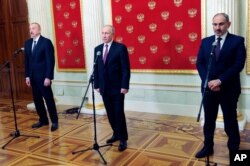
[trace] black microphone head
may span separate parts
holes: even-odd
[[[15,54],[17,54],[25,50],[24,49],[23,47],[18,49],[15,51]]]

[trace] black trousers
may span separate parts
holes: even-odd
[[[118,139],[122,141],[126,141],[128,139],[128,135],[126,122],[124,110],[124,102],[125,96],[124,94],[120,94],[114,95],[103,94],[102,96],[104,104],[106,109],[109,122],[113,131],[114,136],[118,138]]]
[[[204,129],[204,138],[205,136],[204,145],[207,147],[213,147],[214,143],[213,138],[214,140],[214,133],[216,125],[216,120],[218,112],[219,105],[220,105],[222,110],[224,121],[224,129],[228,137],[228,141],[227,145],[230,151],[231,150],[237,150],[239,149],[240,141],[240,137],[238,124],[237,117],[237,104],[240,93],[224,92],[215,92],[207,91],[205,95],[204,101],[205,121],[203,129]]]
[[[31,79],[31,84],[32,88],[33,98],[37,113],[39,116],[39,121],[42,123],[49,123],[45,106],[44,101],[45,100],[48,112],[52,123],[58,123],[58,119],[56,107],[51,86],[44,87],[44,80],[39,80]]]

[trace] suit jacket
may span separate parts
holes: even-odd
[[[110,95],[119,94],[121,89],[121,88],[128,89],[129,89],[130,71],[130,66],[128,52],[126,46],[120,43],[113,41],[110,47],[106,61],[104,65],[102,56],[103,54],[103,48],[104,44],[98,45],[100,46],[95,47],[94,52],[94,60],[96,61],[94,69],[94,85],[95,89],[99,88],[100,89],[100,93],[102,94],[106,93]]]
[[[229,90],[236,93],[240,93],[241,89],[240,80],[240,73],[244,67],[246,56],[246,51],[244,43],[244,39],[245,38],[228,33],[226,37],[225,41],[221,49],[220,55],[218,60],[213,56],[212,62],[211,64],[209,77],[208,81],[215,79],[220,79],[222,83],[221,86],[221,92]],[[202,81],[202,87],[203,89],[208,70],[208,66],[209,60],[211,56],[210,54],[211,52],[212,44],[215,40],[215,36],[213,35],[202,40],[198,54],[197,61],[197,68]]]
[[[50,78],[48,79],[53,80],[54,76],[55,56],[54,58],[54,48],[52,42],[48,39],[42,36],[40,36],[40,37],[35,48],[32,53],[32,45],[33,39],[28,39],[25,43],[25,77],[40,79],[41,79],[43,82],[45,78]]]

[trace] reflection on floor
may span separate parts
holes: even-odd
[[[76,120],[76,114],[66,114],[65,110],[69,108],[62,106],[58,106],[59,122],[59,129],[51,133],[49,125],[38,129],[32,129],[30,126],[38,120],[35,112],[26,110],[26,105],[30,101],[17,101],[15,103],[17,122],[17,127],[21,135],[8,144],[4,149],[0,149],[0,160],[1,166],[53,165],[86,166],[104,165],[100,155],[97,150],[90,150],[73,154],[71,153],[94,147],[93,115],[83,114]],[[107,146],[99,149],[101,154],[110,166],[128,165],[131,166],[165,166],[169,165],[174,166],[194,166],[205,165],[205,159],[197,160],[194,156],[197,150],[201,148],[203,144],[202,141],[203,137],[201,125],[196,122],[196,118],[156,114],[132,112],[126,110],[127,123],[129,132],[128,149],[123,152],[118,152],[117,147],[118,143],[114,143],[113,146]],[[0,99],[0,144],[2,148],[12,137],[11,133],[15,134],[16,130],[14,120],[14,116],[10,100]],[[217,128],[215,136],[215,154],[210,157],[210,162],[215,162],[219,165],[229,165],[228,151],[226,146],[227,138],[223,130]],[[106,140],[111,136],[111,130],[106,116],[96,116],[97,126],[97,142],[99,146],[104,145]],[[241,134],[241,149],[250,149],[250,124],[247,124],[246,128]],[[34,136],[38,136],[41,138],[27,137],[22,135]]]

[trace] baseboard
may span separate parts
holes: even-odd
[[[132,101],[126,100],[125,103],[125,110],[140,112],[157,113],[162,114],[166,114],[183,116],[196,117],[198,114],[199,110],[199,106],[191,105],[182,105],[176,104],[162,103],[150,102],[136,101]]]
[[[177,104],[159,103],[148,102],[136,101],[126,101],[125,104],[125,110],[130,111],[142,112],[153,113],[165,114],[182,116],[195,117],[199,116],[198,115],[199,109],[200,106],[194,105],[181,105]],[[249,119],[250,118],[246,115],[246,111],[250,111],[248,110],[238,110],[241,112],[242,116],[238,121],[240,130],[244,130],[244,129],[246,122],[250,122]],[[219,128],[224,128],[224,122],[220,119],[216,121],[216,127]],[[204,122],[204,118],[203,110],[201,111],[200,122],[201,126],[203,126]]]
[[[192,117],[196,117],[198,116],[199,108],[201,106],[195,105],[185,105],[175,104],[163,103],[149,102],[139,101],[125,100],[125,111],[145,112],[150,113],[166,114]],[[71,105],[80,106],[82,101],[82,99],[78,97],[66,96],[56,96],[55,98],[56,102],[56,105]],[[244,118],[243,119],[244,123],[246,122],[250,122],[250,118],[246,113],[250,111],[250,110],[243,110],[239,109],[239,111],[243,114]],[[92,109],[82,108],[81,112],[86,113],[93,113]],[[34,109],[34,105],[35,104],[31,103],[27,105],[27,108],[31,110]],[[95,111],[101,115],[105,114],[105,110],[103,108],[102,110]],[[203,116],[203,109],[201,112],[201,120]],[[218,124],[218,126],[223,126],[219,124]]]

